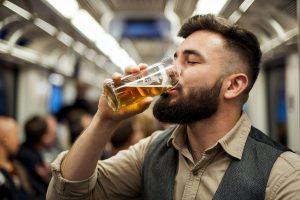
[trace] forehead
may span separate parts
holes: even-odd
[[[213,32],[202,30],[201,31],[197,31],[188,36],[180,45],[177,49],[178,52],[187,50],[188,49],[192,49],[200,51],[204,51],[209,53],[212,52],[224,51],[224,47],[225,41],[223,37],[219,34]]]

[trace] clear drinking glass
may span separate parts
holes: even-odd
[[[166,57],[159,62],[154,64],[139,72],[122,77],[121,81],[115,82],[112,80],[108,81],[104,86],[104,93],[107,97],[108,103],[112,110],[116,111],[120,109],[125,108],[129,109],[133,105],[139,102],[143,99],[149,96],[153,97],[159,95],[176,86],[178,82],[179,78],[179,73],[177,68],[175,67],[173,58],[169,57]]]

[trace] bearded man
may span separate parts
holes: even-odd
[[[151,97],[146,98],[133,109],[125,109],[115,112],[108,107],[105,95],[101,96],[99,101],[98,110],[89,126],[81,135],[69,152],[62,153],[53,164],[53,177],[49,187],[47,199],[108,199],[112,200],[127,199],[171,200],[210,199],[232,200],[237,199],[249,200],[268,199],[296,199],[300,197],[300,157],[288,149],[274,142],[264,134],[252,126],[249,118],[242,108],[258,75],[261,53],[258,41],[252,33],[219,17],[211,15],[198,15],[189,19],[181,28],[178,35],[185,39],[179,46],[174,55],[174,63],[180,70],[180,78],[177,87],[161,95],[154,105],[153,111],[154,115],[158,120],[169,123],[180,124],[161,132],[155,133],[130,148],[105,161],[97,161],[111,135],[121,121],[145,110],[153,100]],[[135,73],[148,66],[142,64],[126,68],[126,74]],[[114,74],[112,79],[117,81],[121,79],[122,74]]]

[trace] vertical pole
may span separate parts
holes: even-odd
[[[288,142],[288,146],[293,150],[298,153],[300,153],[300,110],[300,72],[300,43],[299,32],[297,38],[297,52],[287,55],[286,78],[286,82],[287,108]],[[300,26],[300,0],[297,0],[297,25],[298,31]]]
[[[297,23],[298,31],[297,40],[297,44],[298,60],[298,64],[299,70],[300,68],[300,39],[299,35],[300,27],[300,0],[297,0]],[[298,80],[298,91],[300,94],[300,80]],[[300,74],[300,70],[299,71],[299,76]],[[300,114],[300,110],[298,110],[299,112]],[[299,123],[300,125],[300,122]]]
[[[297,82],[298,88],[298,102],[299,104],[300,89],[300,38],[299,34],[300,26],[300,0],[297,0],[297,24],[298,30],[297,41],[297,45],[298,61],[298,78]],[[300,106],[298,105],[297,109],[298,115],[297,113],[298,119],[298,133],[296,134],[299,134],[300,128]],[[300,136],[298,136],[298,144],[300,144]],[[300,146],[299,146],[296,151],[298,150],[298,153],[300,153]]]

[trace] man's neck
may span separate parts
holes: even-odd
[[[191,149],[193,150],[193,154],[197,155],[197,157],[201,156],[205,150],[213,146],[214,145],[232,129],[239,119],[241,115],[240,111],[238,112],[234,112],[221,112],[217,113],[213,116],[207,119],[204,119],[197,122],[193,123],[187,125],[187,133]]]

